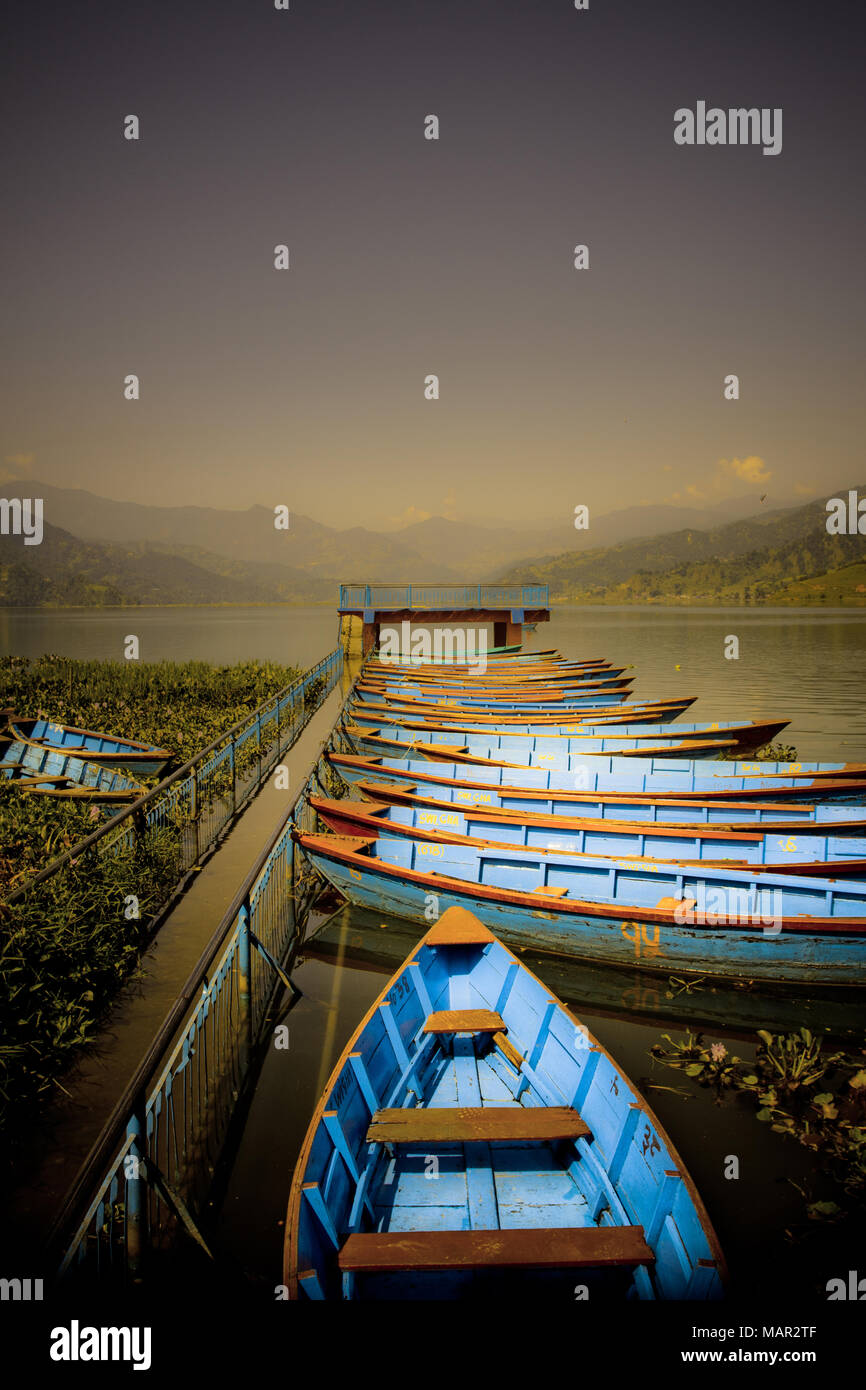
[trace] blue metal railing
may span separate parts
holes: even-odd
[[[83,852],[95,848],[98,854],[117,854],[129,849],[146,833],[174,827],[179,837],[178,873],[185,874],[207,854],[223,830],[257,791],[285,750],[293,743],[316,707],[340,680],[345,655],[341,646],[283,690],[268,699],[134,803],[123,808],[82,841],[50,863],[6,899],[12,904],[79,859]],[[308,703],[309,693],[322,682],[314,707]]]
[[[376,585],[340,585],[340,612],[356,612],[362,610],[419,610],[507,608],[545,608],[549,606],[549,585],[517,585],[505,586],[483,585],[459,586],[423,585],[390,586]]]
[[[322,791],[323,749],[289,812],[259,856],[110,1117],[68,1195],[50,1242],[59,1278],[76,1271],[97,1281],[139,1276],[146,1251],[170,1248],[181,1225],[202,1244],[195,1215],[203,1209],[241,1087],[271,1020],[270,1008],[281,984],[290,983],[281,970],[318,883],[292,839],[293,828],[314,829],[315,815],[307,802],[312,791]],[[340,733],[334,729],[326,747],[343,747]]]

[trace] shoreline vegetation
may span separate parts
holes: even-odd
[[[0,781],[0,1130],[10,1137],[9,1116],[52,1093],[77,1048],[89,1041],[121,984],[135,971],[155,918],[173,893],[184,872],[183,837],[190,818],[178,805],[168,822],[142,831],[117,850],[93,846],[20,898],[13,895],[53,859],[77,845],[104,821],[98,805],[25,795],[12,782]],[[23,717],[44,712],[60,722],[139,739],[172,749],[180,766],[302,674],[298,668],[250,661],[224,667],[197,662],[126,663],[74,660],[48,655],[33,661],[20,657],[0,657],[0,689],[4,702]],[[139,779],[153,787],[162,775]],[[255,740],[250,740],[249,759],[256,758]],[[243,777],[245,760],[240,758],[237,771]]]
[[[775,595],[765,598],[759,597],[738,600],[732,595],[708,596],[698,594],[634,597],[626,597],[620,594],[567,595],[551,594],[550,608],[577,607],[667,608],[772,609],[811,608],[829,612],[866,607],[866,564],[863,564],[864,592],[822,591],[811,587],[817,580],[792,581],[790,596]],[[112,603],[69,604],[52,603],[38,604],[0,604],[0,612],[70,612],[117,611],[128,612],[197,609],[334,609],[333,600],[296,601],[222,602],[203,603],[183,602],[158,604]],[[416,622],[423,623],[423,611],[419,610]],[[802,593],[793,591],[795,587],[804,589]]]

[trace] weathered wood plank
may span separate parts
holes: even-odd
[[[339,1265],[342,1270],[373,1272],[459,1268],[488,1268],[633,1266],[653,1262],[654,1257],[639,1226],[422,1232],[357,1233],[348,1238],[339,1254]]]
[[[571,1139],[590,1136],[589,1128],[576,1111],[567,1107],[435,1107],[377,1110],[373,1116],[366,1136],[367,1142],[398,1143],[496,1142]]]
[[[480,1009],[465,1009],[461,1010],[445,1010],[432,1013],[425,1021],[423,1032],[441,1034],[445,1033],[476,1032],[494,1033],[507,1031],[503,1020],[499,1014],[493,1011]]]
[[[521,1069],[523,1062],[523,1056],[519,1051],[508,1039],[504,1033],[496,1033],[493,1037],[493,1042],[495,1046],[518,1071]]]
[[[427,934],[423,943],[432,946],[478,944],[487,944],[495,939],[492,933],[472,914],[464,908],[456,906],[447,909],[439,921]]]

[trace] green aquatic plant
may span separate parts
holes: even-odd
[[[797,751],[795,746],[783,744],[779,742],[773,742],[754,752],[749,753],[747,761],[766,761],[797,762]],[[742,751],[735,749],[720,753],[717,760],[726,761],[744,761],[744,756]]]
[[[74,1048],[87,1041],[117,987],[135,968],[155,916],[177,882],[181,871],[181,836],[172,826],[150,831],[106,854],[92,847],[70,863],[66,872],[52,876],[12,903],[0,904],[0,1035],[5,1040],[0,1056],[0,1126],[5,1124],[15,1105],[37,1100],[51,1088]]]
[[[204,662],[109,662],[76,660],[49,654],[32,661],[19,657],[0,657],[0,706],[12,708],[19,717],[47,716],[55,721],[135,739],[169,749],[182,764],[301,675],[300,669],[269,662],[251,661],[218,667]],[[255,757],[255,739],[249,757]]]
[[[650,1050],[652,1056],[666,1065],[681,1070],[700,1085],[715,1087],[719,1104],[724,1090],[746,1093],[752,1097],[757,1121],[769,1124],[774,1131],[793,1138],[820,1157],[824,1175],[845,1195],[862,1201],[866,1193],[866,1049],[858,1051],[826,1051],[823,1042],[804,1027],[782,1035],[759,1029],[754,1059],[751,1063],[729,1054],[723,1042],[704,1043],[702,1034],[688,1033],[684,1042],[665,1034]],[[821,1203],[810,1204],[810,1220],[827,1217]]]

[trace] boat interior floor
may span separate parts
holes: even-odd
[[[372,1232],[407,1233],[405,1247],[394,1241],[396,1268],[352,1273],[354,1298],[371,1299],[494,1297],[500,1289],[514,1295],[516,1275],[523,1295],[546,1297],[602,1297],[622,1301],[633,1282],[636,1263],[624,1254],[624,1263],[601,1267],[573,1257],[571,1268],[479,1267],[467,1252],[467,1269],[427,1270],[408,1267],[419,1257],[412,1233],[440,1233],[447,1247],[447,1232],[527,1232],[527,1255],[532,1242],[553,1242],[568,1229],[610,1227],[613,1243],[618,1241],[617,1229],[595,1177],[582,1165],[578,1146],[590,1133],[575,1112],[562,1108],[559,1128],[569,1137],[515,1139],[508,1137],[460,1142],[453,1139],[412,1138],[412,1110],[395,1112],[408,1118],[406,1139],[382,1143],[370,1192],[374,1221],[369,1222]],[[551,1129],[550,1112],[532,1093],[488,1031],[439,1036],[423,1076],[421,1104],[426,1111],[442,1110],[441,1127],[429,1114],[419,1119],[428,1134],[475,1131],[478,1135]],[[352,1263],[353,1237],[343,1250],[341,1266]],[[632,1228],[618,1228],[627,1243]],[[510,1110],[515,1117],[512,1125],[501,1112]],[[480,1111],[491,1113],[486,1125]],[[375,1115],[369,1133],[377,1131]]]

